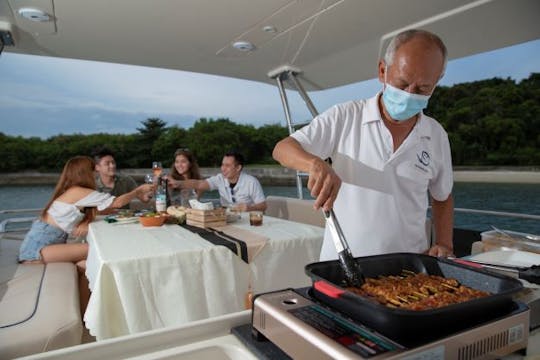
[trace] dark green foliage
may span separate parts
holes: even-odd
[[[248,164],[274,164],[271,154],[276,142],[288,135],[286,127],[276,124],[259,127],[237,124],[226,118],[212,119],[201,118],[188,130],[176,126],[168,127],[166,122],[158,118],[151,118],[141,121],[142,125],[135,134],[124,134],[58,135],[44,140],[36,137],[28,138],[9,136],[0,132],[0,172],[26,170],[59,171],[67,159],[75,155],[90,155],[93,149],[104,145],[115,151],[119,168],[149,168],[152,161],[162,161],[165,167],[171,167],[174,151],[178,148],[189,148],[197,156],[200,166],[219,166],[223,155],[228,150],[237,149],[245,155]],[[497,78],[455,85],[451,87],[438,87],[433,95],[426,113],[439,121],[448,132],[451,145],[454,165],[510,165],[521,166],[540,165],[540,74],[536,73],[518,83],[513,80]]]
[[[167,123],[156,117],[140,122],[143,126],[137,129],[138,133],[128,135],[124,134],[58,135],[45,140],[35,137],[31,138],[15,137],[0,133],[0,155],[3,160],[0,164],[0,172],[27,170],[46,171],[60,171],[66,160],[75,155],[90,155],[96,147],[106,146],[115,152],[115,157],[119,168],[150,168],[152,161],[162,161],[165,167],[171,166],[175,149],[188,147],[196,156],[201,166],[219,166],[224,153],[232,149],[237,149],[245,154],[249,164],[275,163],[271,157],[274,144],[288,135],[286,128],[279,125],[268,125],[258,128],[248,125],[235,124],[228,119],[199,119],[190,130],[175,126],[167,127]]]
[[[451,87],[438,87],[434,93],[426,113],[439,121],[448,132],[452,148],[453,165],[506,165],[521,166],[540,165],[540,74],[535,73],[518,83],[513,80],[496,78],[468,83],[458,84]]]

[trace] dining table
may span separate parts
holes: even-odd
[[[304,271],[305,264],[318,261],[322,244],[324,228],[264,215],[262,226],[250,226],[248,213],[242,213],[240,218],[224,226],[210,229],[202,229],[191,226],[174,224],[152,227],[144,227],[137,221],[108,222],[101,218],[90,224],[87,239],[89,246],[86,272],[91,294],[84,316],[85,325],[91,334],[99,340],[186,323],[246,309],[245,299],[248,292],[255,294],[289,288],[309,286],[310,280]],[[227,246],[212,239],[222,240]]]

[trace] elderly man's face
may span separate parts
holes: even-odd
[[[384,83],[386,74],[386,82],[395,87],[413,94],[428,95],[432,93],[442,74],[444,61],[441,51],[432,43],[422,38],[416,38],[404,44],[396,51],[393,63],[387,67],[383,60],[379,64],[379,80]]]

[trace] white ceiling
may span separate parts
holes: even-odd
[[[375,77],[377,60],[382,47],[395,32],[408,27],[421,27],[435,32],[441,36],[448,46],[451,59],[540,38],[540,0],[322,0],[107,0],[0,0],[0,30],[11,30],[16,46],[6,47],[4,51],[150,66],[213,74],[273,83],[267,75],[269,71],[284,65],[290,65],[301,70],[305,88],[309,90],[328,88],[351,83]],[[37,8],[52,16],[50,22],[34,22],[19,16],[18,10],[23,7]],[[238,40],[251,41],[257,49],[249,52],[242,52],[234,49],[231,44]],[[272,25],[277,32],[264,32],[263,27]]]

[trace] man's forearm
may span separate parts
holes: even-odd
[[[453,198],[451,194],[446,200],[442,201],[438,201],[433,198],[432,205],[432,210],[435,229],[436,240],[436,244],[439,245],[444,246],[453,251],[453,213],[454,209],[453,204]]]
[[[267,207],[267,205],[265,201],[260,203],[249,205],[248,207],[248,211],[265,211]]]
[[[180,188],[185,189],[195,189],[198,193],[200,190],[201,194],[204,191],[209,189],[208,182],[205,180],[195,180],[192,179],[188,180],[181,180],[180,183]]]
[[[290,136],[278,142],[275,147],[272,154],[273,158],[283,166],[289,168],[301,171],[308,172],[310,169],[314,160],[319,159],[318,157],[305,151],[300,144],[293,138]]]

